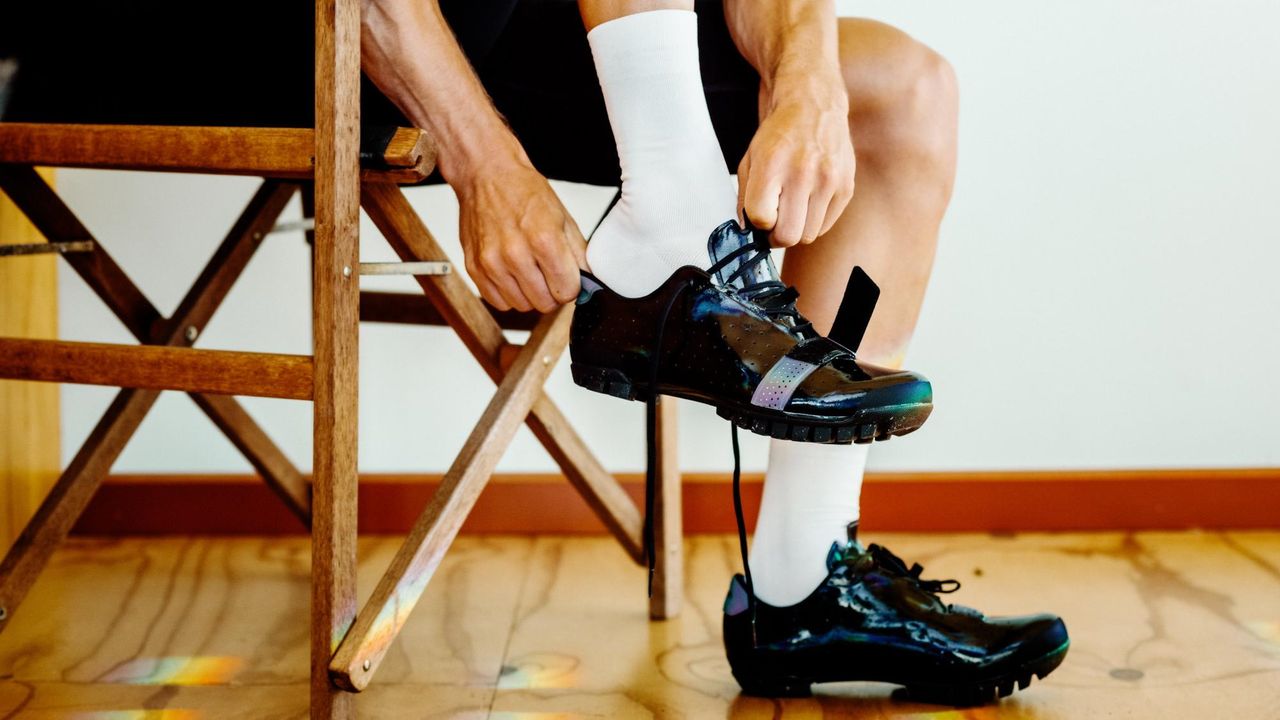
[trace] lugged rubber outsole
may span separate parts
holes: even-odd
[[[768,409],[707,403],[715,406],[718,415],[755,434],[781,439],[822,444],[865,444],[911,433],[922,426],[932,411],[932,403],[918,403],[870,408],[849,420],[818,421],[792,416]],[[570,366],[574,382],[586,389],[627,400],[645,400],[648,396],[647,389],[638,386],[620,370],[590,367],[575,363]],[[698,398],[684,398],[697,402],[706,402]]]
[[[893,695],[895,699],[959,707],[966,707],[990,703],[1010,695],[1016,690],[1025,690],[1031,683],[1033,677],[1042,680],[1063,662],[1070,645],[1069,639],[1059,648],[1004,674],[977,682],[951,683],[900,682],[890,679],[848,677],[840,681],[868,680],[886,682],[902,686]],[[806,697],[811,695],[814,681],[801,678],[772,676],[764,678],[747,675],[736,670],[732,673],[746,695],[775,698]]]

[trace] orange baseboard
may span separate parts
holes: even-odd
[[[1255,469],[889,473],[870,473],[863,488],[863,526],[877,531],[1051,531],[1219,528],[1280,528],[1280,468]],[[302,534],[303,529],[254,475],[115,475],[107,480],[74,530],[79,534],[112,535],[193,534],[234,535]],[[465,533],[603,534],[604,528],[567,482],[557,474],[510,474],[494,476],[461,531]],[[360,478],[359,527],[363,534],[397,534],[406,532],[437,487],[440,475],[368,474]],[[730,484],[719,474],[688,474],[684,484],[684,524],[687,533],[719,533],[734,531]],[[755,518],[763,476],[756,474],[742,478],[746,517]],[[641,498],[643,476],[623,474],[622,482],[635,499]]]

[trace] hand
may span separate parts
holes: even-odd
[[[772,230],[771,238],[776,246],[785,247],[811,243],[829,230],[845,209],[853,195],[856,161],[848,124],[848,97],[843,82],[838,78],[824,80],[813,74],[788,87],[780,80],[765,94],[763,119],[739,167],[739,211],[758,228]]]
[[[460,235],[467,270],[485,300],[498,309],[549,312],[577,297],[580,287],[579,267],[585,268],[585,242],[580,231],[544,177],[525,161],[518,161],[501,168],[492,167],[469,175],[466,180],[453,182],[460,203]]]

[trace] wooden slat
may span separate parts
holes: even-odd
[[[312,359],[306,356],[230,351],[198,350],[187,348],[0,338],[0,378],[221,394],[308,400],[312,394]]]
[[[314,174],[315,132],[308,128],[251,128],[9,123],[0,123],[0,163],[28,165],[244,175],[282,179],[310,179]],[[370,179],[394,182],[416,182],[426,178],[434,167],[434,147],[424,130],[401,128],[396,133],[381,159],[389,168],[364,171]]]
[[[524,420],[559,355],[566,347],[573,306],[565,306],[546,316],[535,329],[444,478],[442,485],[417,521],[338,650],[330,667],[333,680],[343,688],[363,690],[414,607],[515,433]]]
[[[360,0],[315,0],[315,145],[313,293],[313,339],[315,366],[313,433],[314,471],[311,571],[310,644],[310,715],[313,720],[343,720],[355,717],[354,698],[333,685],[329,673],[330,660],[356,616],[358,326],[359,278],[356,271],[359,251],[359,184]]]
[[[530,428],[575,487],[636,562],[643,562],[642,521],[637,506],[598,461],[554,403],[544,392],[539,394],[526,421]],[[440,314],[454,329],[481,366],[496,383],[506,374],[500,361],[500,353],[506,342],[501,329],[482,303],[459,276],[417,277],[419,284]],[[365,210],[401,258],[407,260],[448,260],[446,256],[398,188],[366,183],[363,189],[363,203]]]
[[[657,495],[654,499],[655,572],[650,601],[650,617],[656,619],[668,619],[676,617],[680,613],[683,597],[684,564],[683,559],[682,484],[678,456],[678,416],[677,399],[670,397],[660,397],[657,409]]]
[[[180,346],[191,343],[187,327],[204,327],[291,196],[293,188],[268,181],[255,194],[179,306],[173,318],[164,320],[103,249],[89,262],[71,263],[140,341]],[[0,619],[0,628],[13,613],[52,554],[80,516],[109,469],[158,397],[160,391],[127,389],[120,392],[58,480],[0,565]],[[288,496],[290,509],[305,519],[310,507],[303,478],[229,396],[207,396],[219,398],[203,406],[220,427],[233,428],[247,435],[230,439],[252,454],[248,458],[280,496]],[[23,199],[23,211],[48,232],[87,232],[44,181],[27,168],[0,168],[0,182]],[[192,395],[200,403],[206,396]]]
[[[362,322],[440,326],[449,324],[428,298],[421,294],[378,291],[362,291],[360,313]],[[531,330],[541,318],[541,314],[534,312],[500,311],[485,303],[484,307],[494,318],[503,329],[518,330]]]

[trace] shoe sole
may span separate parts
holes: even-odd
[[[911,433],[921,427],[932,412],[932,403],[915,403],[883,406],[863,409],[854,417],[826,420],[794,415],[755,406],[710,402],[706,398],[674,393],[661,393],[714,406],[718,415],[755,434],[781,439],[822,444],[865,444]],[[647,389],[639,386],[619,370],[586,366],[574,363],[571,370],[575,384],[592,391],[627,400],[644,400],[648,398]]]
[[[896,699],[933,704],[963,707],[987,704],[1008,696],[1016,690],[1025,690],[1031,683],[1033,677],[1042,680],[1063,662],[1070,646],[1069,640],[1060,647],[1011,671],[984,680],[956,683],[907,682],[900,679],[877,677],[856,677],[840,678],[830,682],[865,681],[885,682],[903,686],[892,695]],[[734,676],[746,695],[775,698],[792,697],[807,697],[812,694],[811,685],[828,680],[813,680],[775,676],[762,678],[733,671]]]

